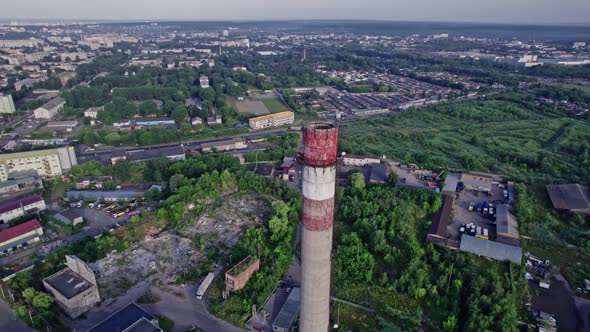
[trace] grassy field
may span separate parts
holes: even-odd
[[[352,331],[378,331],[379,329],[375,314],[367,312],[339,302],[334,302],[330,311],[332,321]]]
[[[286,111],[290,110],[284,105],[280,99],[276,98],[266,98],[264,99],[259,100],[262,101],[268,110],[272,113],[277,113]]]
[[[443,167],[474,169],[493,172],[518,178],[537,177],[556,180],[590,181],[590,158],[588,154],[590,138],[590,126],[588,122],[525,109],[509,102],[488,101],[434,106],[426,109],[406,111],[400,114],[343,126],[342,131],[341,150],[349,153],[360,154],[385,155],[390,158],[408,162],[414,162],[430,168]]]

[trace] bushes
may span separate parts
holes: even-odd
[[[442,249],[425,242],[427,229],[431,215],[441,207],[441,195],[426,191],[393,188],[386,186],[368,185],[365,189],[351,188],[345,190],[339,201],[338,222],[345,225],[338,228],[335,267],[335,295],[365,305],[376,310],[378,315],[388,322],[392,322],[403,330],[416,330],[422,326],[436,330],[443,326],[448,329],[510,331],[516,329],[517,309],[520,302],[520,290],[525,289],[522,278],[514,282],[516,291],[512,291],[506,264],[486,262],[480,269],[480,261],[473,256]]]

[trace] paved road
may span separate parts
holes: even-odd
[[[29,332],[29,331],[33,332],[34,330],[27,326],[26,323],[16,317],[15,313],[11,309],[4,301],[0,300],[0,331],[15,332]]]
[[[185,332],[192,324],[197,326],[206,332],[243,332],[245,330],[232,325],[210,314],[207,309],[205,300],[197,300],[195,296],[197,288],[197,286],[187,286],[182,291],[187,298],[183,300],[172,294],[164,292],[158,289],[154,289],[154,293],[158,294],[163,301],[145,306],[155,313],[164,315],[175,322],[175,327],[172,331]]]

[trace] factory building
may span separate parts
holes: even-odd
[[[94,272],[87,264],[76,256],[66,255],[66,268],[44,279],[43,282],[46,290],[54,296],[57,304],[70,318],[75,319],[92,308],[100,301],[100,297]]]
[[[58,97],[51,100],[40,107],[34,110],[34,115],[36,119],[49,119],[53,118],[56,114],[62,110],[65,105],[66,101],[62,97]]]
[[[235,139],[231,140],[218,142],[206,143],[201,144],[201,149],[202,153],[220,152],[243,149],[247,148],[247,146],[243,139]]]

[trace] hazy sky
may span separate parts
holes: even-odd
[[[0,0],[0,18],[21,19],[133,19],[214,20],[218,20],[317,19],[361,19],[419,21],[458,21],[516,23],[585,23],[590,25],[590,0]]]

